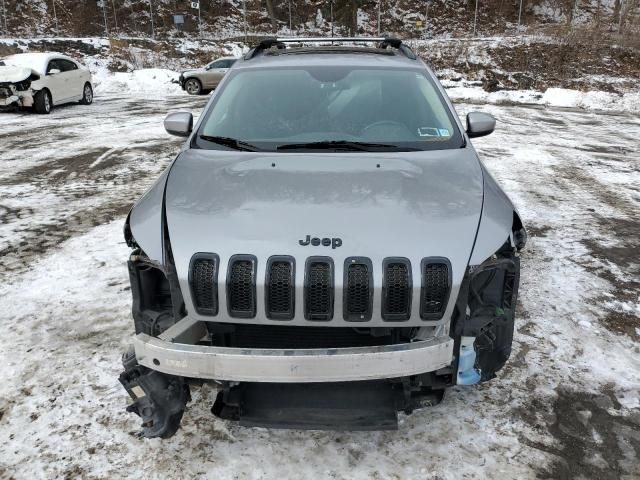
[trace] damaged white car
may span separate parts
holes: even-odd
[[[49,114],[53,106],[78,101],[83,104],[91,104],[93,100],[93,91],[90,71],[78,62],[67,56],[55,53],[24,53],[9,56],[0,60],[0,108],[25,107],[32,107],[36,113]]]

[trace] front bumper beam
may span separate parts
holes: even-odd
[[[453,357],[453,340],[447,336],[401,344],[383,346],[327,349],[257,349],[218,347],[198,344],[207,338],[207,330],[203,322],[186,317],[156,338],[142,333],[135,336],[133,342],[137,362],[150,369],[176,376],[222,381],[290,383],[342,382],[404,377],[438,370],[451,364]]]

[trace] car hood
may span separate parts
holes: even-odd
[[[201,74],[206,72],[207,70],[203,68],[199,69],[194,69],[183,71],[182,74],[184,76],[192,75],[197,74]]]
[[[0,66],[0,83],[4,83],[7,82],[11,83],[20,82],[30,77],[32,73],[37,73],[29,68],[13,66]]]
[[[483,195],[482,169],[473,148],[451,150],[402,153],[261,153],[191,149],[184,152],[176,160],[167,179],[165,201],[169,237],[175,264],[185,297],[188,302],[188,270],[191,257],[198,252],[211,252],[220,256],[220,276],[223,280],[229,258],[237,253],[255,255],[258,261],[258,282],[263,279],[266,260],[273,255],[289,255],[294,257],[299,268],[303,268],[306,258],[319,255],[332,257],[336,266],[336,282],[341,282],[342,265],[347,257],[357,256],[370,258],[377,272],[385,257],[404,257],[410,260],[414,273],[414,285],[420,285],[420,261],[426,257],[446,257],[451,263],[454,292],[461,282],[472,251],[482,209]],[[304,245],[307,236],[321,238],[340,238],[342,246]]]

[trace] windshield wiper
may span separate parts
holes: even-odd
[[[231,148],[236,150],[245,151],[251,151],[253,152],[261,150],[256,146],[251,144],[240,140],[228,137],[214,136],[204,135],[200,135],[199,138],[204,140]]]
[[[374,151],[394,149],[395,150],[417,150],[412,148],[406,148],[390,144],[371,143],[345,140],[335,140],[333,141],[322,141],[302,143],[284,144],[277,147],[277,150],[288,150],[307,149],[312,150],[333,149],[342,150],[365,151]]]

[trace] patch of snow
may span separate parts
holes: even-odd
[[[632,92],[621,94],[615,94],[599,91],[582,92],[575,90],[555,88],[550,88],[543,92],[531,90],[502,90],[494,92],[487,92],[479,86],[468,86],[464,85],[458,86],[457,82],[442,81],[450,98],[458,102],[467,101],[477,103],[500,104],[531,104],[555,107],[576,108],[598,111],[617,111],[634,113],[640,111],[640,92]]]
[[[96,87],[96,94],[134,94],[138,96],[161,96],[181,94],[184,93],[177,81],[180,73],[166,69],[150,68],[146,69],[135,70],[131,72],[109,72],[105,69],[100,69],[95,72],[93,77]]]

